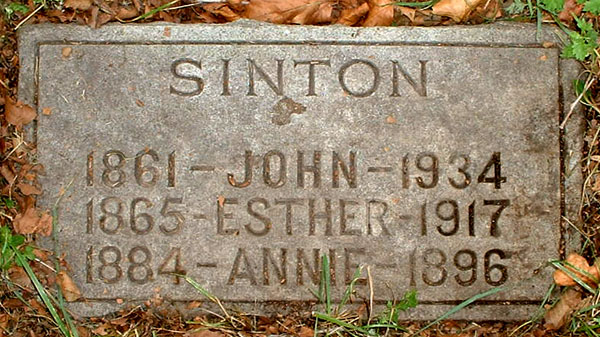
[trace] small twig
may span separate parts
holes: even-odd
[[[49,269],[53,272],[56,273],[56,270],[38,258],[36,258],[35,261],[39,263]]]
[[[589,81],[587,81],[585,87],[575,101],[570,105],[570,109],[567,115],[563,121],[560,126],[560,129],[564,129],[565,126],[568,120],[574,111],[574,110],[576,106],[581,100],[591,86],[596,80],[595,76],[594,78],[593,78]]]
[[[45,0],[44,3],[43,3],[39,6],[31,13],[25,18],[20,22],[17,25],[14,29],[14,31],[17,31],[20,26],[22,25],[32,17],[40,10],[45,6]]]
[[[373,312],[374,293],[373,288],[373,282],[370,270],[370,266],[368,264],[367,266],[367,273],[369,289],[369,316],[367,321],[367,325],[370,324]]]
[[[180,9],[191,7],[199,6],[203,4],[203,2],[198,2],[200,3],[195,3],[189,4],[173,7],[168,8],[164,9],[165,12],[168,11]]]
[[[13,217],[10,216],[10,215],[3,213],[5,212],[0,212],[0,216],[3,216],[7,218],[12,221],[13,221]]]

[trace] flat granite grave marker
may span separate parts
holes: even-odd
[[[546,30],[538,41],[534,26],[512,24],[472,27],[413,28],[370,28],[273,26],[242,21],[227,25],[110,25],[97,30],[73,26],[40,25],[25,27],[20,34],[20,98],[40,110],[50,107],[51,115],[40,114],[29,136],[37,145],[39,162],[44,165],[42,207],[52,207],[60,191],[65,192],[59,211],[58,247],[66,254],[73,278],[86,298],[71,305],[78,313],[93,315],[117,309],[116,298],[128,303],[150,299],[157,293],[177,304],[204,298],[173,272],[186,273],[223,301],[262,312],[316,300],[309,290],[318,287],[321,255],[329,256],[333,294],[339,297],[359,266],[364,266],[357,288],[367,291],[367,270],[372,280],[375,303],[385,303],[411,289],[418,289],[419,306],[405,317],[431,319],[469,297],[496,287],[507,288],[458,313],[454,318],[507,320],[528,318],[547,292],[551,270],[542,268],[547,260],[561,257],[577,240],[569,235],[567,220],[576,223],[581,186],[580,169],[582,122],[576,111],[561,130],[560,126],[574,99],[570,85],[577,74],[576,63],[559,59],[560,46],[544,48],[541,41],[557,41],[554,31]]]

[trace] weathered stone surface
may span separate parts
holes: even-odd
[[[575,112],[562,132],[559,125],[571,100],[569,83],[577,72],[571,63],[559,60],[559,48],[543,48],[535,38],[535,27],[512,24],[487,27],[353,29],[338,27],[279,27],[245,22],[223,26],[108,26],[96,31],[74,26],[31,26],[21,33],[22,72],[19,96],[39,109],[51,108],[52,115],[40,115],[32,136],[38,145],[39,160],[45,167],[43,205],[52,206],[61,190],[66,195],[60,206],[59,248],[66,254],[74,279],[87,299],[74,307],[86,315],[113,309],[115,300],[142,301],[160,292],[165,298],[184,302],[203,298],[187,284],[169,273],[178,270],[194,278],[222,300],[272,310],[288,301],[311,301],[319,279],[319,255],[330,256],[334,294],[341,294],[358,265],[365,266],[359,284],[370,274],[378,304],[416,287],[421,304],[408,317],[430,319],[473,295],[504,285],[507,289],[454,316],[471,319],[517,319],[527,317],[543,298],[549,282],[549,269],[538,270],[548,259],[557,258],[572,241],[560,216],[576,221],[576,198],[582,182],[577,163],[580,155],[581,119]],[[552,32],[545,32],[545,40],[555,39]]]

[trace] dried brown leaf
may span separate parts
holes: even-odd
[[[416,10],[417,9],[413,8],[402,6],[398,6],[396,7],[400,12],[400,13],[408,18],[411,22],[415,22]]]
[[[311,6],[306,10],[301,12],[291,20],[291,23],[298,24],[318,24],[329,23],[333,22],[333,7],[331,3],[322,3],[317,6]]]
[[[362,17],[366,15],[369,11],[369,6],[367,2],[363,2],[360,6],[352,8],[344,9],[342,10],[339,18],[336,23],[345,25],[350,26],[354,25],[360,21]]]
[[[93,0],[67,0],[63,3],[65,7],[77,10],[86,11],[92,6],[93,2]]]
[[[36,113],[34,109],[28,105],[20,101],[15,102],[11,99],[7,97],[5,108],[5,118],[9,123],[18,127],[25,125],[31,122],[36,117]]]
[[[574,19],[573,15],[574,16],[579,17],[582,11],[584,6],[583,4],[579,4],[577,0],[565,0],[562,11],[558,15],[559,20],[569,25]]]
[[[544,318],[544,327],[549,330],[557,330],[561,328],[568,320],[571,314],[576,308],[582,299],[582,294],[573,288],[569,288],[562,294],[559,300],[555,306],[550,309],[546,311]]]
[[[389,26],[393,23],[394,17],[394,8],[393,3],[389,0],[369,0],[368,2],[370,9],[369,13],[363,25],[363,26],[367,27],[378,26]]]
[[[188,332],[184,334],[184,337],[222,337],[226,336],[226,335],[220,332],[213,331],[209,330],[201,330],[203,331]]]
[[[323,13],[316,14],[321,6],[330,0],[321,1],[317,0],[289,0],[285,1],[275,0],[252,0],[246,7],[242,16],[246,18],[274,23],[286,23],[309,24],[315,23],[318,18],[322,19]]]
[[[134,7],[127,7],[123,6],[125,7],[119,7],[116,14],[116,17],[123,20],[131,19],[137,17],[139,14],[138,10]]]
[[[60,271],[57,276],[57,280],[56,280],[62,291],[66,301],[71,302],[75,301],[81,297],[81,293],[79,289],[68,274],[64,271]]]
[[[92,333],[96,335],[105,336],[109,334],[110,332],[111,326],[109,323],[105,323],[92,330]]]
[[[32,284],[30,279],[23,268],[17,266],[13,266],[9,268],[8,273],[9,279],[14,283],[24,288],[28,289],[32,289]]]
[[[15,175],[7,163],[3,164],[5,165],[0,166],[0,173],[4,179],[6,179],[9,184],[12,184],[14,181],[16,176]]]
[[[456,22],[460,22],[467,18],[470,12],[483,2],[483,0],[441,0],[435,4],[432,9],[434,15],[446,16],[452,18]]]
[[[228,22],[232,22],[240,19],[240,16],[233,11],[228,5],[220,3],[211,3],[209,4],[205,4],[202,8],[207,11],[213,14],[224,18]]]
[[[314,336],[315,333],[314,330],[308,327],[304,326],[302,326],[298,334],[299,337],[310,337]]]
[[[596,265],[590,266],[584,257],[576,253],[572,253],[567,256],[566,261],[565,268],[569,270],[584,282],[593,286],[596,286],[596,282],[577,270],[584,271],[591,275],[596,281],[600,278],[600,274]],[[554,272],[553,276],[555,283],[560,286],[572,286],[578,284],[573,278],[563,271],[558,269]]]
[[[52,217],[48,213],[44,213],[41,217],[38,215],[38,211],[33,207],[31,207],[26,209],[24,213],[16,215],[13,222],[14,227],[15,231],[19,234],[32,234],[37,233],[41,234],[45,236],[49,236],[52,231]]]
[[[37,195],[41,194],[41,190],[34,186],[29,184],[23,183],[19,183],[15,186],[17,186],[21,192],[22,193],[25,195]]]

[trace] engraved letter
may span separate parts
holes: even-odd
[[[232,286],[235,282],[236,278],[247,279],[252,286],[257,284],[255,276],[253,270],[252,266],[246,255],[245,248],[239,248],[232,267],[228,280],[227,284]],[[243,272],[240,272],[240,265],[243,261]]]
[[[249,78],[248,79],[249,89],[247,95],[250,96],[256,96],[255,87],[255,80],[254,76],[255,72],[258,73],[259,77],[263,79],[264,81],[277,95],[282,96],[283,94],[283,60],[277,60],[277,86],[273,81],[264,71],[264,70],[257,65],[254,60],[248,59],[248,68],[249,66],[248,74]]]
[[[225,205],[230,204],[237,205],[239,201],[235,198],[231,199],[220,197],[217,202],[217,234],[222,235],[235,235],[239,234],[239,230],[230,228],[225,229],[225,219],[233,219],[233,213],[225,213]]]
[[[262,205],[265,210],[269,208],[269,204],[267,200],[263,198],[253,198],[248,201],[247,206],[247,212],[252,216],[261,221],[263,224],[262,228],[257,229],[253,229],[251,223],[246,224],[245,227],[247,231],[257,236],[264,236],[269,232],[272,227],[272,223],[271,219],[264,215],[257,212],[253,209],[253,205],[257,203]]]
[[[323,199],[325,208],[324,212],[315,212],[315,199],[309,199],[309,235],[315,235],[316,229],[316,221],[320,219],[324,219],[326,221],[325,226],[325,236],[332,236],[332,218],[331,203],[330,199]]]
[[[314,285],[318,285],[320,276],[319,249],[313,249],[313,261],[312,268],[310,262],[304,254],[304,250],[301,248],[297,248],[296,279],[296,284],[300,285],[304,285],[303,275],[304,267],[306,267],[308,274]]]
[[[303,199],[289,198],[291,199],[275,199],[275,204],[278,205],[285,205],[286,215],[285,225],[286,227],[286,233],[287,235],[291,235],[293,234],[292,225],[293,214],[292,209],[293,209],[293,205],[302,205]]]
[[[365,60],[355,59],[348,62],[341,66],[338,75],[338,79],[341,86],[344,91],[348,94],[355,97],[366,97],[372,95],[377,89],[379,85],[380,79],[379,70],[374,63]],[[371,70],[373,74],[373,78],[371,87],[361,92],[355,91],[350,90],[347,85],[346,81],[345,76],[346,71],[352,66],[359,63],[367,65]]]
[[[340,157],[337,152],[333,151],[332,158],[332,184],[333,188],[339,188],[339,184],[340,168],[350,188],[357,188],[356,175],[356,152],[350,150],[349,157],[349,162],[347,166]]]
[[[367,204],[367,234],[372,235],[373,224],[375,219],[378,222],[383,234],[387,236],[391,235],[385,223],[384,218],[387,214],[388,210],[388,206],[386,202],[379,200],[369,200]],[[376,216],[375,214],[374,207],[379,206],[380,210]]]
[[[287,176],[286,169],[286,159],[282,152],[277,151],[273,150],[266,153],[263,160],[263,179],[266,185],[270,187],[277,188],[282,186],[285,184]],[[275,182],[271,176],[271,158],[275,156],[279,158],[278,162],[279,170],[278,178]]]
[[[304,183],[305,173],[309,172],[313,173],[313,187],[317,188],[320,187],[321,175],[320,165],[321,151],[314,151],[313,156],[313,166],[304,166],[304,151],[297,151],[297,183],[298,187],[304,188]]]
[[[345,256],[345,281],[348,286],[351,282],[356,269],[359,267],[359,263],[354,262],[352,256],[357,254],[364,255],[366,250],[363,248],[344,248]],[[356,284],[366,284],[366,279],[361,278],[356,281]]]
[[[399,65],[397,61],[392,61],[393,66],[392,79],[392,94],[389,96],[400,96],[398,87],[399,75],[398,73],[401,72],[406,81],[410,84],[417,94],[423,97],[427,97],[426,82],[427,84],[426,73],[426,66],[427,60],[420,60],[420,79],[419,84]]]
[[[348,229],[347,226],[348,225],[347,220],[351,220],[355,218],[355,214],[347,212],[346,206],[358,205],[358,202],[351,200],[347,200],[339,199],[340,213],[340,235],[351,235],[360,236],[362,233],[360,229]]]
[[[229,96],[231,95],[229,85],[229,64],[230,60],[228,59],[222,59],[223,63],[222,85],[222,91],[221,95],[224,96]]]
[[[252,151],[246,150],[245,153],[245,177],[244,181],[240,183],[236,182],[233,173],[228,173],[227,175],[229,184],[234,187],[241,188],[246,187],[250,185],[252,180],[253,168]]]
[[[263,284],[268,286],[270,281],[269,272],[269,262],[274,268],[275,273],[277,274],[278,282],[280,284],[285,284],[287,281],[287,249],[281,248],[280,259],[276,259],[280,261],[279,267],[271,253],[271,248],[262,248],[263,258]]]
[[[193,66],[201,70],[201,62],[190,59],[185,58],[174,61],[171,65],[171,71],[174,77],[181,79],[184,79],[192,81],[196,83],[196,89],[189,91],[181,91],[170,85],[170,93],[181,96],[194,96],[198,95],[203,91],[204,87],[204,83],[201,77],[182,73],[179,70],[179,66],[184,64],[188,64]]]
[[[297,67],[299,65],[309,65],[308,88],[308,92],[307,96],[316,96],[315,87],[316,89],[315,80],[315,65],[323,65],[330,66],[330,60],[310,60],[300,61],[294,60],[294,67]]]

